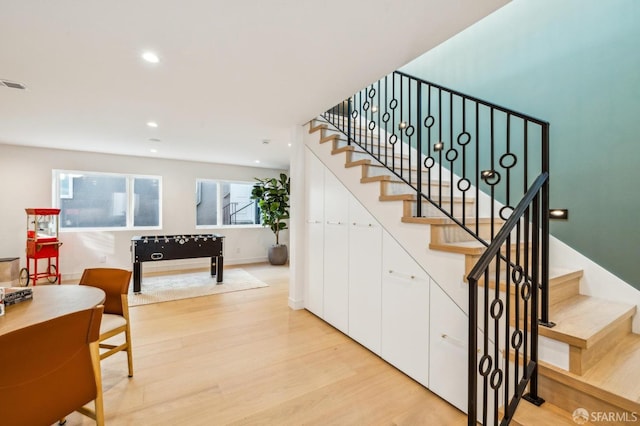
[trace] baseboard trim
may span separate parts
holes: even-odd
[[[292,299],[290,296],[288,299],[288,305],[291,309],[295,310],[299,310],[304,309],[304,300],[300,299],[298,300]]]

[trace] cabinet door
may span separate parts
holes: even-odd
[[[432,282],[430,300],[430,366],[429,389],[462,411],[466,413],[468,409],[468,382],[467,378],[468,358],[468,316],[460,307],[456,305],[436,283]],[[482,398],[482,377],[478,374],[478,394],[481,401]],[[494,393],[489,391],[488,400],[488,406],[492,407],[494,403]],[[503,390],[499,394],[499,405],[503,406]],[[504,368],[504,360],[501,356],[500,363],[500,368]],[[482,342],[483,336],[479,330],[478,340]],[[488,420],[489,425],[493,423],[491,415]],[[482,421],[480,411],[478,421]]]
[[[305,190],[306,194],[305,205],[306,218],[305,231],[306,256],[305,307],[314,314],[323,317],[324,291],[324,165],[308,149],[305,153]]]
[[[326,170],[325,175],[325,189],[324,193],[325,207],[324,215],[325,219],[324,228],[324,314],[323,319],[344,333],[348,334],[348,242],[348,207],[349,193],[333,174]]]
[[[349,208],[349,336],[375,353],[380,355],[381,317],[381,270],[382,248],[382,232],[379,224],[355,198],[351,196]]]
[[[387,232],[383,232],[382,306],[381,356],[396,367],[428,388],[429,375],[429,278],[422,269]]]
[[[456,407],[465,412],[467,411],[467,379],[468,317],[444,292],[437,284],[431,283],[431,293],[430,322],[431,326],[430,347],[430,389]]]

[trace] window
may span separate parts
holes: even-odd
[[[200,227],[215,226],[236,226],[259,225],[260,221],[259,209],[256,202],[250,198],[254,183],[232,182],[225,182],[210,180],[198,179],[196,183],[196,225]]]
[[[54,204],[61,209],[60,216],[60,229],[113,228],[127,229],[136,228],[160,228],[160,210],[161,178],[153,176],[139,176],[115,174],[53,170]]]

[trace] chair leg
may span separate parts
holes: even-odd
[[[92,361],[96,383],[97,390],[97,394],[95,400],[95,418],[97,426],[104,426],[104,406],[102,384],[101,372],[100,357],[99,345],[98,341],[97,341],[90,344],[90,346]]]
[[[125,337],[127,344],[126,353],[127,351],[128,369],[128,377],[133,377],[133,364],[132,347],[130,333],[129,327],[127,327],[127,329],[125,333]]]

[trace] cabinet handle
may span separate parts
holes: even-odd
[[[406,278],[410,278],[408,279],[414,280],[416,277],[413,275],[404,274],[396,272],[397,271],[389,270],[389,274],[393,274]]]
[[[365,224],[359,224],[355,222],[352,222],[353,226],[371,227],[373,227],[373,224],[369,223]]]
[[[444,340],[447,340],[456,345],[460,347],[465,348],[465,343],[461,341],[462,340],[450,336],[446,334],[441,334],[441,338]],[[481,353],[481,349],[477,349],[477,353]]]
[[[463,347],[465,346],[464,342],[463,342],[459,339],[453,337],[446,334],[441,334],[441,338],[444,340],[447,340],[454,344],[458,346]]]
[[[321,221],[313,220],[307,220],[307,223],[314,224],[318,224],[322,223]]]
[[[328,221],[326,223],[330,225],[342,225],[342,222],[338,222],[340,221],[336,222]]]

